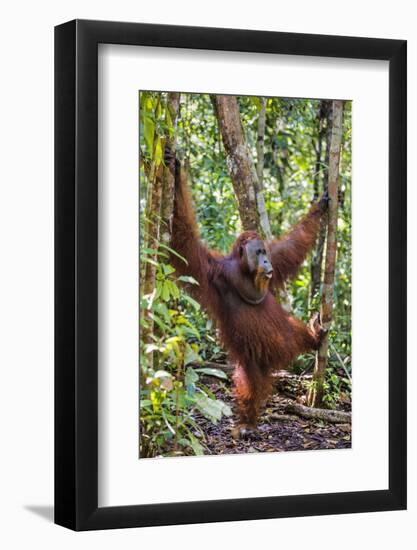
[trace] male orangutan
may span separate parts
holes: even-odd
[[[240,423],[234,431],[234,436],[245,436],[255,427],[260,408],[272,391],[272,372],[287,368],[299,354],[318,348],[324,333],[318,315],[314,316],[307,325],[287,312],[276,300],[273,291],[284,285],[285,280],[295,276],[307,254],[314,245],[320,224],[320,219],[327,207],[328,197],[324,196],[318,203],[313,204],[303,219],[281,239],[265,243],[255,231],[245,231],[237,238],[229,255],[224,256],[207,248],[200,240],[186,175],[179,162],[170,150],[165,150],[165,161],[175,178],[175,196],[171,248],[188,261],[186,263],[173,254],[171,261],[179,274],[192,276],[199,284],[187,286],[187,290],[196,298],[215,321],[222,341],[235,367],[233,378]]]

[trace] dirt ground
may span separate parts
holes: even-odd
[[[206,454],[218,455],[223,454],[235,454],[253,452],[276,452],[327,449],[343,449],[351,447],[351,424],[339,424],[331,423],[320,420],[308,420],[287,412],[288,405],[300,400],[305,393],[306,379],[293,375],[284,374],[277,378],[276,390],[269,400],[258,423],[258,429],[250,434],[246,439],[234,440],[231,433],[234,426],[233,417],[225,417],[216,425],[201,415],[196,419],[206,435]],[[233,408],[233,396],[229,385],[210,380],[207,384],[216,396],[228,404]],[[350,403],[346,400],[337,404],[337,410],[350,411]]]

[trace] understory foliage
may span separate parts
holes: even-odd
[[[215,327],[197,303],[181,287],[180,283],[197,284],[192,278],[178,277],[169,261],[169,250],[159,237],[163,229],[158,213],[150,213],[147,207],[152,186],[156,185],[154,175],[163,161],[163,149],[166,139],[175,137],[177,153],[187,168],[202,239],[212,248],[226,254],[242,229],[237,205],[211,100],[208,94],[181,94],[177,127],[167,109],[168,94],[157,92],[140,92],[140,274],[144,280],[147,263],[154,267],[154,279],[151,292],[145,293],[140,284],[140,457],[205,454],[205,435],[195,419],[198,412],[214,423],[231,414],[230,408],[215,397],[202,380],[207,373],[216,376],[226,384],[226,373],[212,367],[212,363],[226,363],[225,353],[217,340]],[[323,129],[319,100],[268,98],[266,104],[263,183],[266,208],[273,235],[278,238],[307,211],[318,189],[322,194],[327,169],[325,135],[322,131],[322,153],[318,155],[319,132]],[[351,386],[351,106],[347,101],[345,105],[341,160],[337,249],[333,320],[330,335],[330,353],[326,378],[324,403],[333,409],[340,399],[350,400]],[[311,295],[311,256],[302,267],[296,279],[287,285],[287,293],[293,314],[307,321],[320,307],[320,291]],[[240,113],[247,142],[256,164],[257,127],[261,103],[257,97],[238,97]],[[314,355],[308,354],[298,358],[293,367],[296,373],[310,373],[314,364]]]
[[[180,281],[197,284],[191,277],[175,277],[175,270],[166,260],[166,253],[159,253],[159,260],[156,266],[156,285],[152,294],[141,296],[140,309],[150,313],[150,317],[155,324],[153,342],[141,346],[141,374],[144,382],[141,393],[140,405],[141,437],[141,456],[173,455],[191,452],[197,455],[204,454],[205,435],[193,418],[192,410],[197,410],[213,422],[217,422],[222,416],[231,414],[230,408],[220,400],[216,400],[211,391],[200,382],[200,374],[210,374],[225,380],[226,375],[218,369],[201,367],[195,368],[201,361],[199,345],[201,338],[199,331],[190,320],[189,310],[199,313],[200,305],[181,290],[178,285]],[[148,357],[152,352],[156,361],[152,369],[148,365]],[[151,251],[144,249],[141,257],[144,262],[152,261],[147,256]],[[146,327],[147,320],[142,317],[141,328]]]

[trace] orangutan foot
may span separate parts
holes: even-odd
[[[324,337],[328,331],[324,329],[321,323],[321,317],[319,311],[313,315],[313,316],[308,323],[308,327],[316,341],[317,348],[319,347]]]
[[[250,439],[256,432],[256,427],[245,424],[239,424],[232,429],[232,435],[235,440],[244,439]]]

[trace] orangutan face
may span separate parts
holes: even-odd
[[[273,270],[268,252],[264,242],[262,240],[254,239],[250,239],[244,246],[244,253],[245,259],[249,273],[268,280],[272,278]]]

